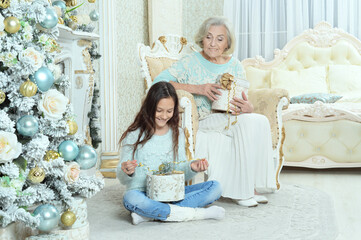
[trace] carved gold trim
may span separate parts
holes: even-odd
[[[192,156],[192,154],[189,149],[190,144],[189,141],[190,134],[187,128],[185,126],[184,131],[184,132],[186,140],[185,146],[186,150],[186,155],[189,162],[193,157]]]
[[[102,160],[102,162],[100,168],[103,169],[113,169],[117,167],[119,160],[120,159],[117,158],[113,159],[108,159]]]
[[[284,157],[283,150],[283,146],[285,139],[285,129],[283,125],[281,135],[281,142],[279,152],[279,163],[278,168],[276,172],[276,182],[277,190],[281,189],[280,188],[279,177],[280,173],[283,163],[283,155]]]
[[[93,73],[87,70],[75,70],[74,73],[77,74],[90,74]]]
[[[166,37],[164,36],[160,36],[158,39],[162,44],[167,52],[169,52],[169,51],[166,46],[165,44],[167,41]]]
[[[116,178],[116,173],[114,172],[101,172],[102,175],[107,178]]]
[[[92,139],[90,135],[90,128],[88,124],[86,127],[86,129],[85,136],[86,134],[85,144],[92,146],[93,146],[92,143]]]
[[[120,153],[116,152],[106,152],[102,153],[102,156],[116,156]]]

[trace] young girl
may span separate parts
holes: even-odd
[[[178,101],[177,95],[174,88],[170,83],[164,82],[159,82],[151,87],[134,121],[124,133],[119,141],[122,143],[121,160],[117,168],[117,176],[122,184],[126,185],[127,189],[124,195],[123,200],[125,208],[132,212],[132,223],[136,225],[141,222],[154,219],[164,221],[186,221],[200,219],[222,219],[225,213],[224,209],[217,206],[213,206],[206,208],[201,208],[217,200],[221,195],[221,191],[220,184],[214,180],[185,187],[185,196],[184,200],[168,204],[152,200],[146,196],[146,175],[151,170],[157,170],[162,163],[167,162],[178,162],[175,166],[176,170],[184,171],[186,180],[191,179],[198,172],[206,171],[209,163],[205,160],[197,160],[190,162],[186,160],[185,145],[185,137],[183,132],[179,130],[178,125],[179,120]]]

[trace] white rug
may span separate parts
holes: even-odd
[[[275,239],[279,240],[283,239],[287,240],[296,239],[303,240],[307,239],[324,240],[336,239],[338,233],[332,200],[326,193],[310,187],[290,185],[283,185],[281,190],[274,194],[268,194],[269,203],[253,208],[246,208],[238,206],[228,199],[222,199],[213,204],[226,208],[226,218],[220,221],[214,220],[207,220],[177,223],[153,222],[146,222],[135,226],[131,224],[130,213],[122,206],[122,195],[124,188],[115,179],[106,179],[106,188],[88,201],[88,217],[90,224],[90,235],[92,240],[125,239],[208,239],[241,239],[252,240],[260,239],[264,240]]]

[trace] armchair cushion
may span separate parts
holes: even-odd
[[[276,110],[281,98],[286,97],[288,98],[288,94],[287,90],[283,89],[269,89],[263,88],[265,89],[257,89],[249,90],[248,95],[249,100],[253,104],[254,108],[254,112],[265,115],[268,119],[270,123],[271,130],[272,136],[272,140],[273,148],[276,149],[280,134],[279,133],[280,129],[278,129],[277,110]]]
[[[163,70],[169,68],[176,60],[168,58],[169,57],[160,57],[154,58],[156,57],[150,57],[146,56],[145,58],[147,63],[149,72],[152,80],[153,81],[155,77],[159,75]]]
[[[271,75],[271,71],[269,70],[263,70],[253,67],[248,67],[246,70],[246,77],[250,82],[250,89],[270,88],[270,84],[271,80],[270,81]]]

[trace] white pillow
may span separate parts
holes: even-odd
[[[348,93],[354,91],[361,91],[361,66],[353,65],[329,65],[329,70],[328,77],[330,89],[331,94],[332,93],[342,93],[340,94]]]
[[[273,69],[271,75],[271,88],[282,88],[288,90],[290,98],[291,97],[304,94],[313,93],[328,93],[328,89],[326,81],[326,66],[318,66],[296,71],[292,71],[277,69]]]
[[[247,79],[250,83],[250,89],[270,88],[270,70],[265,70],[252,67],[251,66],[246,68],[246,77]]]

